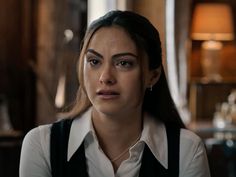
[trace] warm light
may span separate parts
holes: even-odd
[[[230,6],[226,4],[222,3],[201,3],[196,5],[193,16],[192,33],[192,39],[197,40],[231,40],[234,38],[232,13]]]
[[[58,84],[55,100],[55,106],[58,108],[62,108],[64,106],[65,102],[65,89],[66,79],[65,75],[62,75],[59,79]]]
[[[206,50],[218,50],[222,49],[223,46],[221,42],[215,41],[206,41],[202,43],[202,48]]]
[[[226,4],[222,3],[200,3],[196,5],[193,15],[192,26],[192,31],[191,36],[193,40],[204,40],[201,47],[201,64],[204,77],[202,78],[206,81],[221,81],[222,78],[219,72],[220,70],[220,63],[221,65],[220,58],[221,52],[223,45],[221,41],[226,41],[233,40],[234,36],[232,12],[230,6]]]

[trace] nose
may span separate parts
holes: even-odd
[[[112,85],[116,83],[116,80],[114,72],[111,66],[106,66],[102,69],[99,79],[99,81],[101,84]]]

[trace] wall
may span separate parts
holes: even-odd
[[[37,52],[37,62],[35,65],[35,70],[37,74],[37,124],[51,123],[57,119],[57,113],[61,111],[71,103],[75,99],[77,87],[78,87],[76,69],[76,63],[79,53],[81,37],[83,36],[85,27],[87,26],[86,22],[87,18],[86,9],[86,0],[52,0],[50,1],[38,1],[38,30],[37,37],[38,35]],[[64,98],[63,104],[58,107],[55,103],[59,81],[65,76],[66,79],[61,88],[65,89],[59,97]],[[66,40],[65,34],[65,30],[70,30],[73,34],[73,38],[69,41]]]
[[[64,16],[60,16],[58,12],[63,1],[62,0],[58,1],[53,0],[51,1],[38,1],[38,31],[37,36],[38,40],[37,47],[37,66],[35,63],[35,70],[37,74],[37,120],[37,124],[42,124],[54,121],[55,119],[54,97],[55,97],[57,79],[58,75],[57,67],[57,57],[56,50],[58,45],[57,42],[57,35],[58,31],[57,27],[59,22],[58,19],[60,19]]]
[[[133,11],[134,11],[144,16],[149,19],[152,23],[157,29],[159,31],[162,44],[163,52],[163,60],[165,60],[166,56],[166,50],[165,28],[165,0],[134,0],[133,3]]]
[[[9,1],[0,0],[0,95],[3,95],[8,105],[10,118],[14,129],[19,130],[26,131],[30,129],[34,126],[35,110],[35,89],[34,74],[31,69],[29,63],[34,60],[35,56],[34,43],[35,45],[34,34],[34,14],[34,3],[30,0],[24,0],[20,1],[8,0]]]

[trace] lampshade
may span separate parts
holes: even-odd
[[[233,19],[231,9],[229,5],[222,3],[200,3],[196,5],[193,15],[192,28],[191,38],[195,40],[223,40],[221,41],[229,40],[233,40],[234,36],[233,25]]]

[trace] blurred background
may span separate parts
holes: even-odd
[[[78,84],[75,65],[79,55],[81,42],[87,26],[94,20],[108,11],[113,9],[130,10],[145,16],[150,20],[160,33],[163,51],[163,61],[173,99],[187,127],[195,132],[202,138],[206,145],[212,177],[236,177],[236,127],[236,43],[235,39],[236,21],[236,0],[124,0],[0,0],[0,177],[18,177],[20,150],[23,137],[29,130],[39,125],[51,123],[59,118],[59,112],[66,110],[74,101]]]

